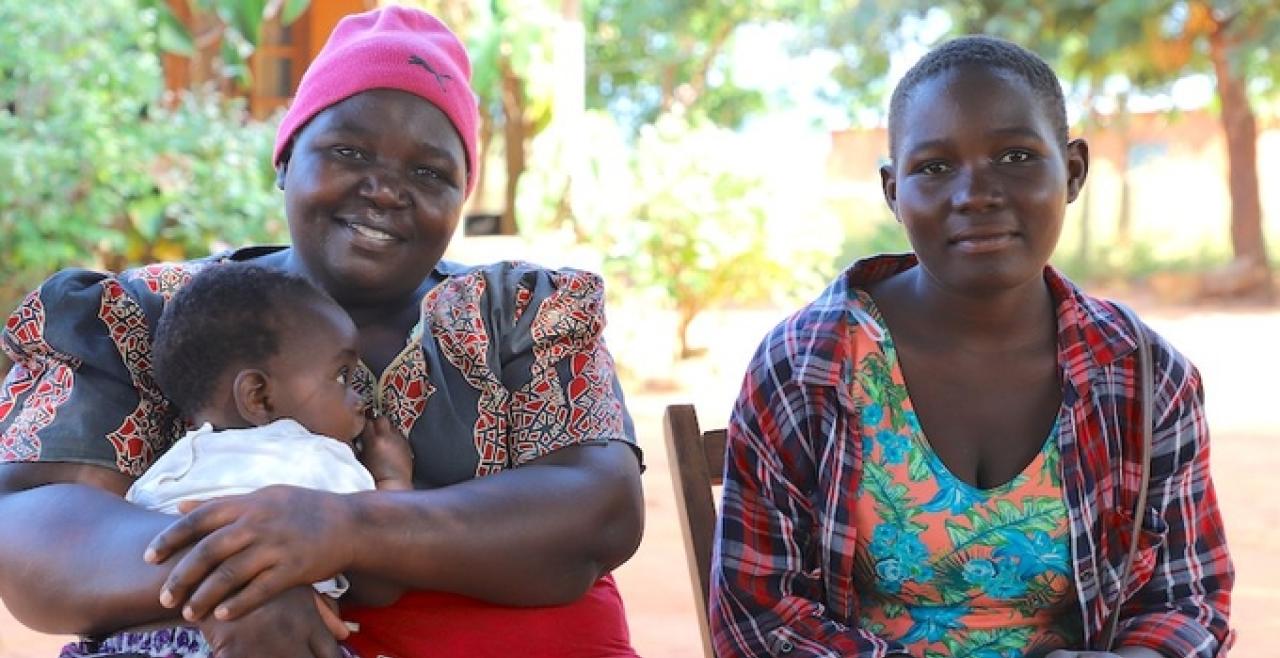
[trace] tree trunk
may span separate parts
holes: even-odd
[[[704,354],[705,349],[694,348],[690,344],[688,334],[691,324],[701,310],[691,305],[678,305],[677,312],[678,320],[677,333],[680,351],[679,358],[685,360]]]
[[[690,83],[691,95],[687,100],[689,105],[694,104],[705,92],[710,68],[740,23],[739,21],[732,21],[726,20],[716,31],[707,42],[705,51],[692,72]]]
[[[499,62],[501,77],[502,103],[504,118],[504,136],[506,168],[506,184],[504,196],[504,205],[499,225],[500,233],[504,235],[516,235],[518,231],[515,209],[519,180],[526,168],[527,163],[526,146],[528,131],[525,115],[524,83],[514,71],[509,56],[501,55]]]
[[[1131,118],[1128,93],[1121,93],[1118,99],[1116,119],[1113,125],[1120,140],[1120,152],[1117,164],[1120,174],[1121,187],[1116,229],[1116,243],[1123,258],[1129,258],[1132,245],[1132,211],[1131,153],[1132,147]]]
[[[575,189],[587,176],[585,137],[581,128],[585,120],[586,61],[586,39],[580,0],[561,0],[559,22],[555,29],[556,45],[553,50],[553,65],[556,72],[556,83],[553,89],[553,113],[547,132],[558,146],[563,179],[551,223],[552,227],[561,228],[567,224],[572,228],[575,241],[580,244],[587,244],[589,238],[578,220],[574,197]]]
[[[472,206],[482,211],[489,211],[488,203],[485,169],[494,139],[493,118],[487,109],[482,104],[479,110],[480,121],[477,162],[470,164],[475,170],[476,186],[471,197],[472,201]]]
[[[677,67],[671,63],[662,67],[661,80],[661,91],[660,114],[664,114],[672,110],[675,104],[675,94],[677,74]]]
[[[1076,256],[1076,260],[1083,276],[1088,276],[1092,271],[1094,261],[1092,251],[1093,191],[1094,185],[1086,184],[1076,202],[1080,205],[1080,230]],[[1097,129],[1101,124],[1101,117],[1097,108],[1094,87],[1090,85],[1085,95],[1084,106],[1088,109],[1083,128],[1085,132]]]
[[[1273,283],[1262,224],[1262,211],[1257,164],[1257,124],[1247,94],[1245,82],[1230,66],[1231,53],[1236,46],[1224,32],[1224,25],[1209,35],[1210,53],[1215,72],[1217,92],[1221,103],[1221,119],[1225,135],[1228,160],[1228,178],[1231,201],[1231,236],[1235,270],[1241,277],[1231,292],[1237,295],[1272,299]]]

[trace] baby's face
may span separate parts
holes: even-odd
[[[356,327],[345,312],[334,303],[312,305],[291,323],[293,329],[282,342],[282,350],[271,360],[272,404],[275,415],[294,419],[313,433],[325,435],[349,443],[363,431],[366,421],[362,396],[353,388],[355,372],[358,367]]]

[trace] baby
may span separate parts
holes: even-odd
[[[129,490],[127,499],[153,509],[176,513],[178,502],[244,493],[273,484],[287,484],[344,493],[369,489],[411,489],[412,456],[405,440],[366,432],[365,403],[353,385],[359,367],[355,327],[343,308],[303,278],[250,265],[217,264],[195,276],[167,305],[158,323],[154,351],[156,383],[195,428],[171,447]],[[352,447],[357,438],[364,440],[365,466],[358,462]]]
[[[412,489],[412,455],[408,443],[381,423],[367,423],[364,400],[352,385],[359,367],[356,328],[346,312],[324,293],[301,277],[251,265],[219,263],[199,273],[171,299],[158,322],[154,351],[156,382],[194,427],[162,456],[131,486],[125,498],[147,508],[177,514],[181,503],[245,493],[270,485],[290,485],[343,493],[380,489]],[[210,653],[197,628],[185,627],[120,632],[104,640],[97,649],[202,658]],[[384,583],[364,583],[363,603],[389,603],[400,592]],[[347,580],[342,575],[313,585],[332,602],[348,590]],[[364,464],[356,458],[357,441]]]

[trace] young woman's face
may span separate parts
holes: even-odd
[[[273,418],[292,418],[312,432],[350,443],[363,431],[366,422],[362,397],[354,388],[354,375],[358,364],[356,327],[346,312],[332,303],[312,303],[289,322],[290,330],[281,338],[282,349],[268,364],[267,373],[270,378],[269,401]]]
[[[414,292],[441,257],[459,221],[466,185],[466,163],[462,142],[449,120],[437,107],[415,95],[395,90],[378,89],[361,93],[323,110],[296,136],[282,179],[293,246],[307,274],[345,305],[395,299]]]
[[[908,99],[900,121],[893,163],[881,169],[886,200],[904,227],[925,271],[947,289],[964,294],[987,294],[1016,287],[1039,278],[1059,239],[1066,205],[1075,198],[1087,172],[1087,148],[1082,141],[1065,145],[1042,101],[1024,80],[1008,72],[970,67],[944,72],[919,84]]]

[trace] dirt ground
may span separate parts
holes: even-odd
[[[1214,436],[1213,470],[1238,573],[1232,622],[1240,635],[1232,655],[1236,658],[1262,658],[1276,655],[1267,638],[1280,635],[1280,619],[1270,606],[1280,606],[1280,570],[1274,558],[1280,554],[1280,503],[1276,481],[1280,468],[1280,451],[1270,444],[1280,439],[1280,417],[1275,416],[1276,373],[1280,373],[1280,350],[1273,341],[1280,336],[1280,311],[1208,309],[1144,308],[1138,305],[1145,318],[1200,366],[1206,386],[1209,420]],[[759,337],[780,317],[780,312],[741,312],[710,315],[694,323],[694,343],[710,346],[707,355],[680,364],[653,355],[669,353],[670,345],[653,343],[671,323],[650,313],[629,314],[624,310],[613,313],[613,326],[643,327],[633,334],[611,333],[609,338],[619,362],[630,365],[626,379],[628,399],[648,465],[644,476],[647,516],[645,536],[637,555],[616,573],[628,610],[634,644],[642,655],[653,658],[696,658],[701,656],[693,595],[686,567],[661,430],[661,414],[666,403],[695,402],[705,426],[723,425],[744,367]],[[0,658],[50,658],[62,639],[40,635],[22,628],[0,609]]]

